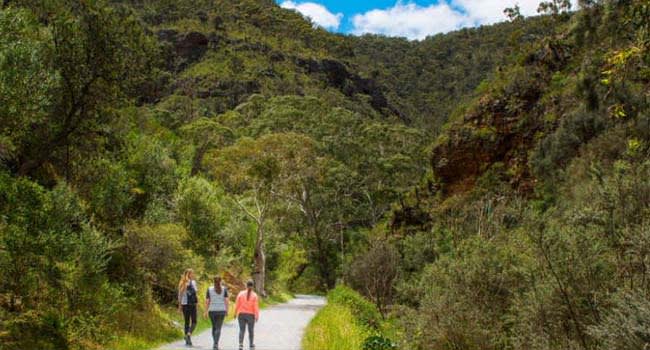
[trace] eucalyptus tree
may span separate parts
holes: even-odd
[[[210,161],[212,170],[215,177],[232,195],[237,205],[257,226],[254,253],[254,266],[253,277],[258,291],[265,295],[266,260],[264,245],[267,232],[267,226],[273,207],[278,199],[282,198],[281,186],[292,181],[296,167],[312,162],[311,155],[308,151],[311,140],[304,136],[296,134],[269,134],[256,139],[242,138],[233,145],[214,152]]]

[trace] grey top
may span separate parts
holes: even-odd
[[[208,311],[223,311],[223,312],[227,311],[225,301],[228,297],[228,291],[223,285],[221,293],[216,293],[214,285],[207,290],[206,295],[206,299],[209,299]]]
[[[187,299],[187,289],[186,287],[186,291],[182,293],[179,292],[179,301],[181,305],[186,305],[188,304]],[[188,284],[189,287],[190,282],[194,288],[194,289],[198,294],[198,288],[197,283],[195,280],[191,280]]]

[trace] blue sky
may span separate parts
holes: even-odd
[[[322,1],[313,1],[325,6],[330,11],[333,13],[343,13],[346,19],[351,19],[356,14],[363,13],[375,9],[385,9],[394,6],[396,2],[395,0],[378,0],[370,1],[338,0],[326,0]],[[345,32],[352,30],[352,22],[348,20],[343,20],[338,31]],[[413,1],[420,5],[429,5],[433,3],[437,3],[437,1],[424,1]],[[309,1],[293,1],[297,3],[304,3]],[[284,1],[280,1],[281,4]]]
[[[505,20],[503,10],[516,4],[520,5],[523,15],[534,15],[540,0],[380,0],[369,0],[363,1],[347,0],[276,0],[283,7],[295,10],[312,19],[314,23],[331,31],[354,34],[372,33],[404,37],[411,39],[422,39],[429,35],[446,32],[462,28],[494,23]]]

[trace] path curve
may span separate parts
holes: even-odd
[[[283,304],[272,306],[261,310],[259,322],[255,326],[255,340],[256,350],[301,350],[301,341],[305,328],[316,313],[325,303],[325,298],[317,296],[301,295],[296,295],[295,299]],[[238,326],[232,321],[223,325],[219,349],[226,350],[238,350]],[[211,329],[192,336],[193,345],[192,349],[209,350],[213,345]],[[159,350],[171,350],[188,349],[182,340],[161,347]],[[249,349],[247,335],[244,342],[245,349]]]

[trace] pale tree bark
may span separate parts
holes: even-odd
[[[235,201],[240,208],[252,219],[254,220],[257,226],[256,235],[256,242],[254,250],[254,263],[253,280],[255,284],[255,289],[257,293],[264,297],[268,296],[265,290],[266,262],[266,258],[264,250],[265,226],[266,217],[268,206],[268,200],[260,203],[259,196],[259,192],[255,190],[255,196],[253,197],[255,205],[255,210],[251,210],[244,205],[241,201]]]
[[[265,286],[265,282],[266,260],[264,249],[264,233],[263,226],[259,225],[258,224],[257,237],[254,254],[255,270],[253,273],[253,278],[257,292],[266,298]]]

